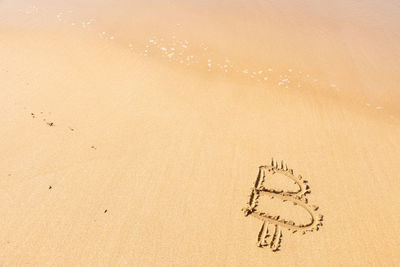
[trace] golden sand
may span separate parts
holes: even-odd
[[[395,1],[361,3],[344,1],[320,4],[318,0],[300,4],[293,1],[116,1],[72,1],[68,4],[55,4],[50,1],[8,1],[0,1],[0,95],[2,116],[0,146],[0,266],[329,266],[393,266],[400,261],[399,203],[400,143],[399,77],[400,61],[400,9]]]

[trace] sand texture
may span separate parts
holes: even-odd
[[[0,0],[0,215],[0,266],[367,266],[397,266],[400,261],[400,195],[400,87],[400,8],[394,0],[383,3],[338,1],[334,3],[311,1],[303,5],[295,1],[103,1],[83,0],[64,4],[51,1],[16,1]]]

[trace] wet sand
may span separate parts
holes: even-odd
[[[208,2],[174,1],[155,5],[126,1],[98,1],[95,9],[89,0],[56,5],[46,1],[1,1],[0,6],[0,95],[2,111],[0,169],[0,265],[7,266],[133,266],[266,266],[394,266],[400,259],[397,251],[400,233],[396,224],[399,220],[398,180],[400,139],[399,80],[399,8],[388,0],[385,5],[345,3],[319,5],[315,1],[303,6],[289,2]],[[317,231],[292,233],[281,223],[282,240],[279,251],[258,247],[257,236],[263,223],[261,216],[243,216],[252,192],[276,197],[271,203],[261,196],[258,208],[269,209],[273,216],[297,222],[308,219],[303,207],[320,206],[314,216],[323,215],[323,224]],[[287,164],[296,177],[300,174],[309,184],[308,204],[287,207],[278,201],[285,198],[292,203],[295,195],[285,196],[254,185],[261,165],[270,165],[271,158]],[[267,188],[286,188],[294,185],[278,181]]]

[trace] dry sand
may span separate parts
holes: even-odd
[[[313,1],[301,5],[292,1],[167,1],[141,3],[137,1],[73,1],[69,4],[55,4],[50,1],[9,1],[0,1],[0,96],[1,102],[0,149],[0,266],[394,266],[399,263],[399,239],[400,108],[399,6],[393,1],[360,3],[344,1],[323,4]],[[264,220],[253,216],[245,217],[243,212],[251,192],[277,197],[268,202],[264,196],[259,198],[258,210],[298,222],[310,220],[305,209],[314,204],[320,207],[313,216],[323,215],[323,226],[317,231],[291,234],[281,222],[282,239],[280,251],[257,247],[257,237]],[[296,194],[284,196],[278,189],[294,187],[282,174],[263,191],[254,187],[260,165],[269,165],[272,157],[285,162],[309,182],[308,206],[286,204],[294,201]],[[274,219],[265,220],[274,226]]]

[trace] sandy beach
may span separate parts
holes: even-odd
[[[43,0],[33,1],[0,1],[0,88],[1,114],[0,135],[0,266],[395,266],[400,262],[399,197],[400,147],[400,7],[395,1],[374,2],[336,1],[332,3],[282,1],[127,1],[93,0],[71,1],[67,4]]]

